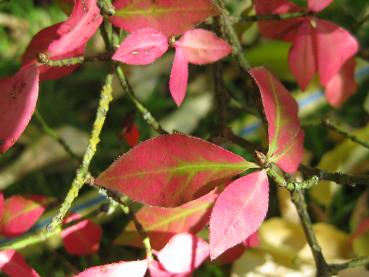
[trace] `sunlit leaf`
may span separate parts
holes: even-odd
[[[298,117],[298,106],[295,100],[281,83],[270,73],[264,68],[260,67],[260,68],[251,69],[250,73],[255,80],[260,90],[265,113],[268,124],[269,149],[267,156],[270,162],[274,162],[286,172],[291,173],[296,171],[303,158],[303,148],[304,134],[300,126],[300,123]]]
[[[190,136],[178,134],[160,136],[141,143],[116,161],[95,180],[95,184],[118,191],[137,201],[154,206],[175,207],[200,197],[210,191],[224,180],[236,175],[251,167],[256,167],[254,163],[247,162],[243,158],[209,142]]]
[[[0,271],[6,274],[11,277],[39,277],[40,275],[32,268],[28,265],[23,257],[18,253],[14,250],[6,250],[0,251]]]
[[[268,193],[269,189],[268,179],[265,171],[257,171],[240,178],[228,185],[218,198],[215,204],[211,215],[210,224],[210,236],[211,258],[214,259],[225,251],[246,239],[258,229],[265,217],[268,209],[268,203],[269,197]]]
[[[38,96],[39,84],[39,75],[38,66],[33,65],[22,67],[15,75],[0,80],[0,96],[1,94],[0,103],[0,154],[8,150],[19,138],[25,129],[29,122],[35,109]]]
[[[102,16],[100,15],[100,11],[96,4],[96,0],[76,0],[70,17],[65,22],[59,23],[42,30],[37,34],[34,37],[28,46],[22,58],[22,63],[25,64],[33,63],[37,61],[37,54],[42,52],[47,54],[50,60],[58,60],[82,55],[87,42],[96,31],[102,21]],[[77,67],[49,67],[45,65],[40,66],[40,79],[43,80],[56,79],[62,77],[71,73]]]
[[[184,57],[189,63],[201,65],[211,63],[216,61],[228,55],[232,52],[232,49],[228,43],[218,37],[213,33],[209,31],[202,29],[193,29],[195,30],[187,31],[176,43],[176,48],[180,47],[183,51]]]
[[[186,233],[182,233],[172,237],[165,247],[156,254],[160,263],[167,271],[174,273],[188,273],[192,272],[206,260],[209,256],[209,247],[208,243],[201,239],[191,234]]]
[[[135,277],[144,277],[148,267],[148,262],[145,260],[140,260],[138,261],[126,261],[98,266],[93,267],[89,268],[82,272],[73,277],[120,277],[124,276]]]
[[[182,103],[186,94],[187,89],[188,75],[188,62],[184,55],[183,51],[181,47],[176,47],[174,59],[170,76],[169,86],[171,95],[177,106],[180,106]]]
[[[136,213],[137,218],[150,238],[152,247],[157,250],[162,249],[174,234],[187,232],[193,234],[195,234],[201,230],[208,223],[212,206],[217,196],[217,192],[212,192],[198,199],[194,200],[176,208],[166,208],[145,206]],[[132,245],[130,246],[142,247],[142,240],[135,228],[134,224],[130,222],[123,233],[115,240],[115,244]]]
[[[113,56],[113,60],[119,61],[123,63],[130,64],[142,65],[149,64],[153,62],[157,59],[161,57],[167,50],[169,46],[167,37],[160,32],[150,28],[144,28],[136,31],[128,35],[123,41]]]
[[[217,10],[216,9],[210,0],[186,0],[188,1],[176,0],[169,1],[167,0],[158,0],[154,1],[150,0],[138,0],[134,1],[126,0],[117,0],[113,3],[116,9],[115,15],[110,19],[113,24],[130,32],[149,27],[157,30],[168,36],[180,34],[187,30],[191,29],[194,25],[203,21],[208,17],[217,14]]]

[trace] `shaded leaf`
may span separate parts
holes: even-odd
[[[217,14],[217,11],[210,0],[189,0],[185,1],[179,0],[158,0],[154,1],[150,0],[138,0],[134,1],[126,0],[117,0],[113,3],[116,9],[116,13],[110,19],[113,24],[130,32],[149,27],[157,30],[168,36],[173,35],[179,35],[187,30],[192,29],[194,25],[203,21],[208,17]]]
[[[228,249],[240,243],[251,235],[258,229],[265,217],[268,209],[268,192],[269,188],[268,179],[265,171],[257,171],[240,178],[228,185],[218,198],[215,204],[211,215],[210,224],[210,243],[211,259],[214,259]]]
[[[195,234],[205,227],[208,222],[213,204],[217,196],[217,192],[212,192],[198,199],[194,200],[176,208],[166,208],[145,206],[136,213],[137,218],[150,238],[151,245],[153,248],[158,250],[164,247],[174,234],[187,232],[193,234]],[[139,247],[143,247],[142,240],[135,228],[134,224],[130,222],[123,233],[114,241],[117,244],[129,245]]]
[[[154,206],[174,207],[198,198],[207,193],[224,180],[236,175],[251,167],[258,167],[254,164],[246,161],[241,157],[213,144],[195,137],[180,134],[164,135],[145,141],[134,148],[116,161],[95,180],[95,184],[118,191],[137,201]]]
[[[298,115],[298,106],[296,102],[283,85],[270,73],[264,68],[260,67],[260,68],[251,69],[250,73],[255,80],[260,90],[265,113],[268,124],[269,149],[268,152],[267,157],[269,161],[274,162],[286,172],[291,173],[296,171],[303,158],[303,148],[304,134],[300,126]]]
[[[298,29],[299,23],[301,23],[303,19],[301,18],[293,18],[295,19],[281,20],[283,21],[269,20],[264,20],[258,21],[258,25],[260,30],[263,36],[273,39],[281,39],[287,41],[292,41],[294,38]],[[299,6],[286,0],[254,0],[256,15],[262,15],[279,14],[299,12],[303,9]]]
[[[120,277],[124,276],[135,277],[144,277],[148,267],[148,262],[145,260],[139,260],[137,261],[126,261],[98,266],[93,267],[89,268],[82,272],[74,276],[75,277]]]
[[[231,46],[225,41],[221,39],[211,32],[203,29],[196,29],[185,32],[184,34],[176,43],[176,48],[180,47],[183,51],[184,56],[186,60],[190,63],[200,65],[212,63],[228,55],[232,52]]]
[[[176,47],[174,60],[170,76],[169,86],[171,95],[177,106],[180,106],[182,103],[186,94],[187,89],[188,75],[188,62],[185,57],[182,48]]]
[[[70,17],[66,21],[47,28],[39,32],[30,43],[25,53],[22,58],[22,63],[25,64],[33,63],[37,61],[37,54],[42,52],[46,53],[51,60],[57,60],[82,55],[87,42],[96,31],[102,21],[102,16],[100,15],[100,11],[96,4],[96,0],[76,0]],[[48,67],[44,65],[40,67],[40,76],[41,80],[46,80],[59,78],[71,73],[75,68],[64,67],[60,68]]]
[[[100,241],[102,236],[102,230],[100,226],[92,221],[87,219],[85,219],[63,230],[61,234],[65,250],[72,255],[89,255],[94,253],[98,251],[100,245]],[[68,223],[79,219],[81,217],[77,214],[74,214],[66,219],[64,223]]]
[[[160,32],[150,28],[144,28],[136,31],[128,35],[123,41],[111,59],[124,63],[129,64],[143,65],[153,63],[157,59],[161,57],[167,50],[169,46],[167,37]]]
[[[182,233],[176,235],[172,237],[165,247],[157,253],[158,260],[165,270],[174,273],[188,273],[192,272],[204,262],[209,256],[209,247],[208,243],[201,239],[191,234],[186,233]]]
[[[33,200],[29,197],[24,197],[17,195],[9,197],[5,200],[4,207],[4,211],[3,216],[0,223],[0,233],[5,236],[10,237],[17,236],[29,230],[37,220],[38,220],[45,210],[45,208],[42,203],[39,203]]]
[[[337,108],[341,107],[344,102],[357,91],[357,84],[355,80],[354,75],[356,63],[354,58],[352,58],[344,64],[339,72],[329,80],[325,87],[325,92],[327,100],[329,104]]]
[[[140,133],[136,124],[133,123],[128,126],[125,127],[121,133],[121,136],[126,142],[130,147],[133,147],[139,143],[140,135]]]
[[[317,58],[316,55],[314,41],[315,43],[315,31],[309,22],[305,22],[299,27],[292,45],[289,52],[288,62],[292,72],[295,77],[297,82],[302,90],[305,90],[307,86],[315,74],[318,70]]]
[[[30,65],[21,68],[16,74],[10,77],[0,80],[0,93],[1,97],[0,104],[0,154],[8,150],[19,138],[25,129],[29,122],[35,109],[38,97],[39,83],[39,73],[37,65]]]
[[[32,268],[28,265],[23,257],[18,253],[14,250],[6,250],[0,251],[0,270],[4,273],[11,277],[39,277],[40,275]]]
[[[346,30],[326,20],[319,19],[317,22],[316,35],[317,47],[316,45],[317,51],[316,55],[318,62],[319,74],[320,80],[323,85],[327,84],[333,76],[337,74],[341,68],[352,56],[356,54],[359,48],[359,45],[356,39]]]

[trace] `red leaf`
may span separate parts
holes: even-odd
[[[154,1],[150,0],[138,0],[134,1],[128,0],[117,0],[113,2],[116,9],[115,16],[110,18],[113,24],[130,32],[145,28],[153,28],[163,33],[167,36],[181,34],[187,30],[192,29],[194,25],[203,21],[208,17],[218,13],[210,0],[189,0],[185,1],[181,0],[158,0]]]
[[[228,264],[232,263],[242,256],[246,249],[246,247],[241,243],[240,243],[228,249],[219,256],[216,258],[214,262],[218,264]]]
[[[100,226],[90,220],[86,219],[79,222],[78,223],[63,230],[61,235],[63,240],[64,247],[67,252],[72,255],[89,255],[94,253],[98,251],[100,245],[100,241],[102,234],[102,230]],[[65,224],[78,219],[81,217],[76,214],[65,220]]]
[[[0,270],[4,273],[11,277],[39,277],[40,275],[32,268],[28,265],[23,257],[18,253],[14,250],[6,250],[0,251]]]
[[[319,12],[326,8],[329,5],[334,1],[332,0],[308,0],[308,6],[309,10],[315,12]]]
[[[318,69],[317,59],[315,47],[315,30],[307,20],[299,28],[289,52],[288,62],[292,72],[296,78],[297,82],[302,90],[305,90],[307,86],[311,80]]]
[[[161,57],[167,50],[169,46],[167,37],[160,32],[150,28],[144,28],[136,31],[127,36],[113,56],[113,60],[119,61],[123,63],[129,64],[142,65],[149,64],[153,62],[157,59]]]
[[[287,41],[291,41],[293,40],[298,29],[299,25],[304,19],[300,18],[293,18],[295,19],[281,20],[283,21],[269,20],[264,20],[258,21],[258,25],[261,33],[266,37],[273,39],[281,39]],[[284,0],[254,0],[256,15],[264,15],[279,14],[299,12],[302,11],[302,8],[288,1]]]
[[[135,277],[144,277],[148,267],[148,262],[145,260],[140,260],[138,261],[132,261],[128,262],[126,261],[98,266],[93,267],[89,268],[82,272],[73,277],[120,277],[124,276]]]
[[[344,102],[352,95],[357,91],[357,84],[355,80],[354,75],[356,63],[354,58],[352,58],[342,66],[341,70],[326,84],[325,88],[325,92],[327,100],[328,100],[329,104],[337,108],[341,107]]]
[[[258,167],[254,164],[246,161],[241,157],[213,144],[195,137],[180,134],[164,135],[146,141],[135,147],[116,161],[95,180],[95,184],[118,191],[139,202],[156,206],[175,207],[200,197],[210,191],[224,180],[238,174],[251,167]]]
[[[223,40],[219,38],[213,33],[209,31],[201,29],[195,29],[187,32],[176,42],[176,48],[180,47],[183,51],[186,60],[190,63],[200,65],[211,63],[216,61],[228,55],[232,52],[232,49],[228,43]]]
[[[338,73],[342,66],[358,51],[359,47],[358,43],[354,37],[346,30],[326,20],[318,20],[316,29],[317,51],[316,56],[318,60],[319,75],[321,84],[326,85],[331,78]]]
[[[131,125],[124,128],[121,134],[122,137],[130,147],[133,147],[139,143],[140,134],[136,124],[132,123]]]
[[[8,150],[19,138],[25,129],[29,122],[35,109],[38,96],[39,84],[39,72],[37,66],[32,65],[21,68],[14,76],[3,79],[0,80],[0,129],[0,154]]]
[[[265,217],[268,209],[268,179],[265,171],[257,171],[240,178],[228,185],[218,198],[213,209],[210,220],[210,253],[211,259],[214,259],[228,249],[240,243],[252,234],[258,229]]]
[[[153,277],[190,277],[193,275],[190,273],[185,273],[179,274],[168,272],[161,264],[154,260],[149,264],[149,268],[150,276]]]
[[[0,192],[0,221],[3,216],[4,210],[4,197],[2,192]]]
[[[209,247],[208,243],[201,239],[191,234],[185,233],[181,233],[173,236],[166,246],[160,251],[157,254],[158,259],[164,269],[168,271],[168,272],[181,274],[182,273],[188,273],[192,272],[204,262],[209,256]]]
[[[157,250],[163,248],[173,235],[186,232],[195,234],[204,228],[208,222],[213,204],[217,196],[217,193],[213,191],[207,195],[176,208],[166,208],[145,206],[136,213],[137,218],[147,233],[150,239],[152,247]],[[114,241],[116,242],[114,243],[139,247],[143,247],[142,240],[136,230],[134,223],[130,222],[123,233]]]
[[[10,237],[17,236],[29,230],[37,220],[38,220],[45,210],[45,207],[40,203],[36,202],[28,197],[24,197],[16,195],[6,199],[4,205],[4,211],[3,216],[1,220],[0,227],[0,233],[5,236]]]
[[[259,238],[257,232],[256,232],[252,234],[247,238],[247,239],[243,241],[243,245],[248,248],[252,248],[257,247],[260,243]]]
[[[256,68],[249,71],[255,80],[260,90],[265,113],[268,124],[269,149],[267,156],[269,162],[275,162],[283,170],[288,173],[292,173],[296,171],[303,158],[303,148],[304,134],[300,126],[298,115],[298,106],[296,102],[283,85],[269,72],[264,68]]]
[[[171,72],[169,86],[172,97],[177,105],[180,106],[183,101],[186,94],[188,78],[188,62],[185,57],[183,51],[180,47],[176,47],[175,55]]]
[[[49,27],[39,32],[33,39],[29,45],[22,59],[23,64],[26,64],[36,62],[38,53],[45,52],[51,60],[55,60],[73,57],[82,55],[87,42],[96,31],[102,21],[102,16],[100,15],[100,11],[96,4],[96,0],[75,0],[73,11],[67,21]],[[41,66],[41,80],[56,79],[71,73],[76,68],[63,67],[65,68],[58,68],[43,66]]]

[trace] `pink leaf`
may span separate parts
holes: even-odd
[[[352,58],[342,66],[341,70],[326,84],[325,89],[326,97],[330,105],[331,105],[337,108],[341,107],[344,102],[352,95],[357,91],[357,85],[354,76],[355,68],[356,64],[354,58]]]
[[[209,256],[209,247],[208,243],[201,239],[191,234],[185,233],[174,235],[171,239],[163,249],[157,253],[157,256],[159,261],[165,270],[174,273],[188,273],[192,272],[204,262]]]
[[[316,61],[315,41],[315,36],[314,38],[315,31],[311,25],[307,20],[300,26],[296,35],[289,53],[288,61],[292,72],[296,78],[299,85],[302,90],[305,90],[307,86],[313,77],[317,70],[318,65]]]
[[[356,40],[348,31],[328,21],[319,19],[317,22],[316,33],[317,47],[317,51],[316,55],[318,60],[319,75],[321,84],[326,85],[331,78],[338,73],[341,68],[352,56],[356,54],[359,48],[358,42]]]
[[[247,239],[243,241],[243,245],[248,248],[252,248],[257,247],[260,243],[259,238],[257,232],[256,232],[252,234],[247,238]]]
[[[260,90],[265,113],[268,125],[269,148],[267,156],[269,162],[275,162],[284,172],[292,173],[296,171],[303,158],[303,148],[304,134],[300,126],[298,115],[298,106],[296,102],[283,85],[270,73],[264,68],[256,68],[249,71],[255,80]]]
[[[145,206],[136,213],[137,218],[147,233],[150,239],[152,247],[157,250],[162,249],[174,234],[186,232],[195,234],[204,228],[208,222],[213,204],[218,194],[213,191],[206,195],[176,208],[166,208]],[[130,222],[123,233],[115,240],[115,244],[131,245],[129,246],[143,247],[142,240],[136,230],[134,223]]]
[[[17,195],[15,195],[6,199],[4,205],[4,213],[0,223],[0,233],[5,236],[10,237],[17,236],[29,230],[33,225],[45,211],[45,207],[41,204],[29,198],[27,198]]]
[[[293,18],[295,19],[281,20],[283,21],[268,20],[264,20],[258,21],[258,25],[261,33],[266,37],[273,39],[282,39],[287,41],[291,41],[293,40],[298,29],[299,24],[305,19],[299,18]],[[302,11],[302,8],[288,1],[284,0],[254,0],[256,15],[264,15],[279,14],[299,12]]]
[[[89,268],[82,272],[73,277],[120,277],[124,276],[135,277],[144,277],[148,267],[148,262],[145,260],[140,260],[138,261],[132,261],[128,262],[126,261],[98,266],[93,267]]]
[[[232,52],[232,49],[228,43],[223,40],[219,38],[213,33],[209,31],[201,29],[195,29],[186,32],[176,43],[176,48],[180,47],[183,51],[185,58],[189,63],[201,65],[211,63],[216,61],[228,55]]]
[[[39,73],[37,65],[30,65],[21,68],[14,76],[3,79],[0,80],[0,129],[0,154],[8,150],[19,138],[25,129],[29,122],[35,109],[38,96],[39,84]]]
[[[252,234],[258,229],[265,217],[268,209],[268,179],[265,171],[258,171],[242,177],[233,182],[221,193],[216,202],[211,215],[210,224],[210,245],[211,259],[214,259],[228,249],[240,243]]]
[[[102,234],[102,230],[100,226],[90,220],[86,219],[79,222],[63,230],[61,235],[63,240],[64,247],[67,252],[72,255],[89,255],[94,253],[98,251],[100,245],[100,241]],[[70,217],[64,222],[67,223],[78,219],[81,217],[76,214]]]
[[[137,0],[133,1],[129,0],[117,0],[113,2],[116,9],[115,16],[110,18],[113,24],[130,32],[145,28],[153,28],[163,33],[167,36],[181,34],[186,31],[193,28],[194,25],[203,21],[208,17],[217,14],[217,10],[216,9],[210,0],[169,0],[158,0],[154,1],[150,0]]]
[[[22,59],[22,64],[28,64],[37,61],[37,54],[41,52],[45,52],[51,60],[55,60],[73,57],[82,55],[87,42],[96,31],[102,21],[102,16],[100,15],[100,11],[96,4],[96,0],[75,0],[73,11],[67,21],[49,27],[39,32],[33,39],[29,45]],[[40,80],[56,79],[71,73],[76,67],[52,68],[45,66],[41,66],[40,72],[41,72]]]
[[[193,275],[190,273],[184,273],[178,274],[170,272],[169,272],[158,262],[154,260],[149,264],[149,268],[150,276],[153,277],[190,277]]]
[[[175,207],[200,197],[210,191],[224,180],[236,175],[251,167],[256,167],[256,165],[246,161],[241,157],[213,144],[195,137],[180,134],[164,135],[146,141],[135,147],[116,161],[95,180],[95,184],[118,191],[139,202],[156,206]]]
[[[170,92],[177,106],[180,106],[183,101],[186,94],[188,78],[188,62],[185,57],[183,51],[180,47],[176,47],[176,50],[172,68],[170,76],[170,80],[169,84]]]
[[[119,61],[123,63],[130,64],[142,65],[149,64],[153,62],[157,59],[161,57],[167,50],[169,46],[167,37],[160,32],[149,28],[144,28],[136,31],[127,36],[113,56],[113,60]]]
[[[334,1],[332,0],[308,0],[308,6],[309,10],[315,12],[319,12],[326,8],[329,5]]]
[[[32,268],[28,265],[23,257],[18,253],[14,250],[6,250],[0,251],[0,270],[4,273],[11,277],[39,277],[40,275]]]

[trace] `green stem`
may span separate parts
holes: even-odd
[[[311,220],[307,210],[306,201],[305,202],[303,191],[295,191],[291,194],[292,200],[295,205],[300,218],[307,241],[311,249],[315,262],[317,270],[316,276],[323,277],[327,276],[331,276],[329,266],[326,261],[322,253],[321,248],[318,242],[312,226]]]
[[[42,127],[43,131],[60,144],[69,155],[72,158],[79,162],[83,161],[82,160],[58,134],[58,133],[51,128],[43,117],[37,109],[36,108],[34,115],[36,119]]]
[[[358,144],[368,149],[369,149],[369,143],[360,139],[357,137],[353,135],[348,131],[344,130],[342,127],[338,126],[335,122],[330,119],[325,119],[323,122],[324,125],[330,129],[336,132],[349,139],[353,142]]]
[[[59,210],[59,213],[53,218],[51,223],[47,228],[48,231],[51,232],[60,226],[66,214],[70,209],[73,202],[77,197],[81,188],[84,184],[89,178],[89,166],[92,159],[96,152],[97,145],[100,141],[100,134],[106,118],[107,113],[109,109],[109,105],[113,98],[112,95],[112,83],[113,75],[109,73],[106,78],[105,84],[101,91],[99,106],[97,110],[96,117],[93,127],[88,146],[84,155],[82,163],[80,167],[77,171],[76,176],[68,192],[66,197]]]
[[[94,56],[90,56],[84,57],[84,56],[68,58],[59,60],[50,60],[46,53],[39,53],[38,56],[38,62],[41,64],[46,65],[50,67],[61,67],[77,65],[82,64],[86,62],[107,61],[111,60],[111,53],[104,53]]]
[[[344,269],[351,268],[360,267],[369,265],[369,257],[359,257],[361,258],[356,258],[344,263],[340,264],[330,264],[330,268],[331,272],[332,275],[336,275],[339,271]]]
[[[238,21],[243,22],[255,22],[263,20],[277,20],[277,21],[303,17],[309,16],[313,16],[315,14],[311,12],[296,12],[294,13],[274,14],[262,15],[242,16],[238,18],[237,17]]]
[[[145,250],[147,259],[150,261],[153,260],[153,250],[151,246],[150,239],[147,234],[144,228],[137,218],[135,214],[130,207],[129,201],[129,197],[123,197],[112,191],[102,188],[94,186],[94,187],[98,189],[99,193],[100,193],[108,198],[108,199],[112,204],[120,206],[120,207],[125,214],[131,219],[134,224],[137,231],[142,240]]]

